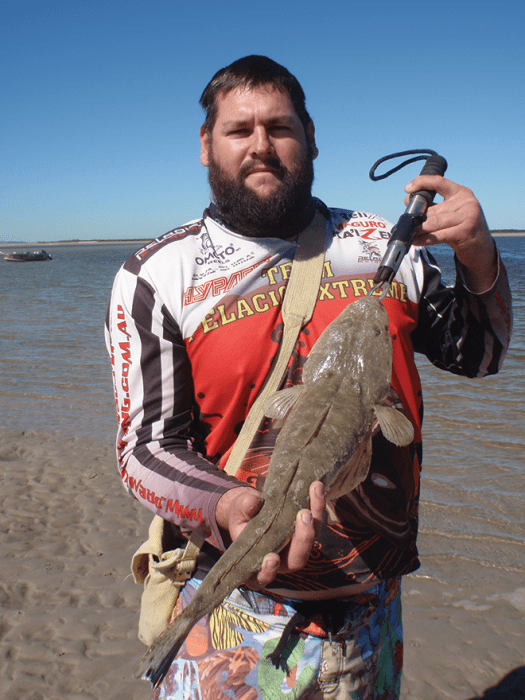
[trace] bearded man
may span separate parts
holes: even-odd
[[[282,303],[300,234],[318,220],[327,243],[319,295],[311,320],[301,331],[280,386],[301,384],[304,361],[321,332],[349,304],[369,291],[392,226],[379,216],[356,209],[334,209],[312,196],[313,161],[317,156],[314,125],[306,109],[304,93],[296,78],[280,65],[263,56],[247,56],[218,71],[201,95],[206,120],[200,131],[201,161],[208,170],[212,202],[201,218],[168,232],[130,257],[116,277],[107,320],[107,344],[112,357],[119,422],[117,448],[121,478],[129,493],[162,520],[174,546],[182,547],[193,532],[204,539],[193,574],[176,602],[175,613],[189,602],[208,570],[262,506],[261,490],[280,425],[276,420],[263,418],[234,477],[223,472],[241,427],[263,384],[282,335]],[[416,545],[421,442],[422,397],[413,351],[423,353],[435,364],[452,372],[474,377],[497,372],[508,347],[510,296],[506,274],[478,203],[471,191],[439,176],[418,176],[405,190],[431,189],[443,196],[443,201],[430,209],[384,303],[393,340],[392,401],[414,425],[414,442],[398,448],[375,434],[369,476],[354,490],[326,504],[321,482],[311,485],[309,509],[299,512],[293,537],[281,554],[267,552],[260,569],[208,617],[194,626],[154,698],[278,698],[287,693],[310,700],[325,698],[399,698],[402,659],[400,578],[420,566]],[[422,246],[445,242],[456,252],[457,284],[446,288],[435,263]],[[271,663],[284,630],[281,661]]]

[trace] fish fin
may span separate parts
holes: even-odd
[[[414,429],[412,424],[405,415],[398,410],[393,408],[377,404],[373,407],[384,437],[397,446],[402,446],[410,444],[414,438]]]
[[[367,477],[370,467],[372,452],[372,442],[370,436],[363,440],[358,448],[342,468],[340,468],[334,480],[328,485],[326,496],[332,500],[334,500],[352,491]]]
[[[264,414],[269,418],[280,419],[284,419],[303,393],[304,389],[303,385],[298,385],[275,392],[265,403],[263,407]]]
[[[335,509],[334,501],[330,500],[326,500],[326,505],[325,507],[328,514],[330,520],[334,523],[336,523],[340,524],[341,520],[337,514],[337,513]]]

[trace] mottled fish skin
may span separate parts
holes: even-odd
[[[234,590],[258,570],[265,555],[282,549],[292,536],[298,512],[308,506],[310,484],[317,479],[323,481],[327,494],[333,498],[353,490],[367,475],[370,463],[370,442],[375,415],[374,406],[386,401],[390,390],[392,353],[387,314],[380,300],[375,296],[369,295],[353,302],[326,328],[310,352],[303,371],[303,385],[277,393],[267,415],[280,416],[279,400],[287,396],[296,402],[288,411],[271,459],[263,491],[264,502],[260,511],[248,524],[207,575],[189,604],[154,642],[137,667],[135,676],[149,678],[155,687],[159,685],[191,629],[201,618],[209,614]],[[401,442],[395,444],[407,444],[413,437],[412,426],[401,413],[390,409],[409,425]]]

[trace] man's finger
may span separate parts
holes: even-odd
[[[426,190],[435,191],[445,199],[446,199],[458,192],[463,187],[452,181],[437,175],[419,175],[406,185],[405,190],[409,195],[420,190]]]
[[[314,482],[310,487],[310,510],[304,509],[298,513],[296,521],[295,531],[291,541],[287,549],[283,552],[282,559],[282,563],[286,570],[294,571],[302,569],[306,564],[313,546],[315,542],[316,536],[321,524],[325,507],[324,489],[322,482]]]
[[[294,571],[302,569],[306,564],[311,550],[315,541],[316,533],[316,527],[312,513],[308,510],[303,510],[298,513],[296,521],[295,531],[286,553],[285,564],[287,570]]]
[[[309,494],[310,492],[310,508],[314,521],[318,524],[322,521],[324,512],[326,505],[326,501],[324,493],[324,487],[322,482],[316,481],[311,484]]]
[[[316,526],[311,511],[305,509],[298,512],[294,534],[289,544],[281,553],[281,557],[276,554],[267,554],[264,558],[259,572],[246,583],[250,588],[261,588],[271,584],[278,572],[296,571],[302,569],[306,564],[316,536]]]
[[[259,571],[251,576],[245,583],[247,587],[254,590],[258,590],[267,586],[273,581],[279,570],[280,560],[279,554],[271,553],[265,556],[262,563]]]

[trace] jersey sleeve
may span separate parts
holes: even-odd
[[[428,250],[421,249],[420,253],[423,270],[423,283],[419,302],[417,327],[412,334],[414,350],[425,355],[435,366],[453,373],[470,377],[480,377],[497,373],[501,366],[509,344],[512,324],[511,295],[507,274],[498,252],[498,275],[492,287],[481,294],[471,293],[463,280],[460,263],[456,260],[456,282],[453,287],[443,285],[438,265]]]
[[[118,272],[113,288],[106,321],[106,343],[111,357],[113,378],[118,419],[117,454],[122,481],[127,491],[152,512],[184,529],[197,530],[218,548],[224,547],[215,519],[215,508],[218,500],[224,492],[241,484],[227,475],[205,458],[199,451],[192,373],[184,341],[177,323],[163,303],[151,281],[124,268]]]

